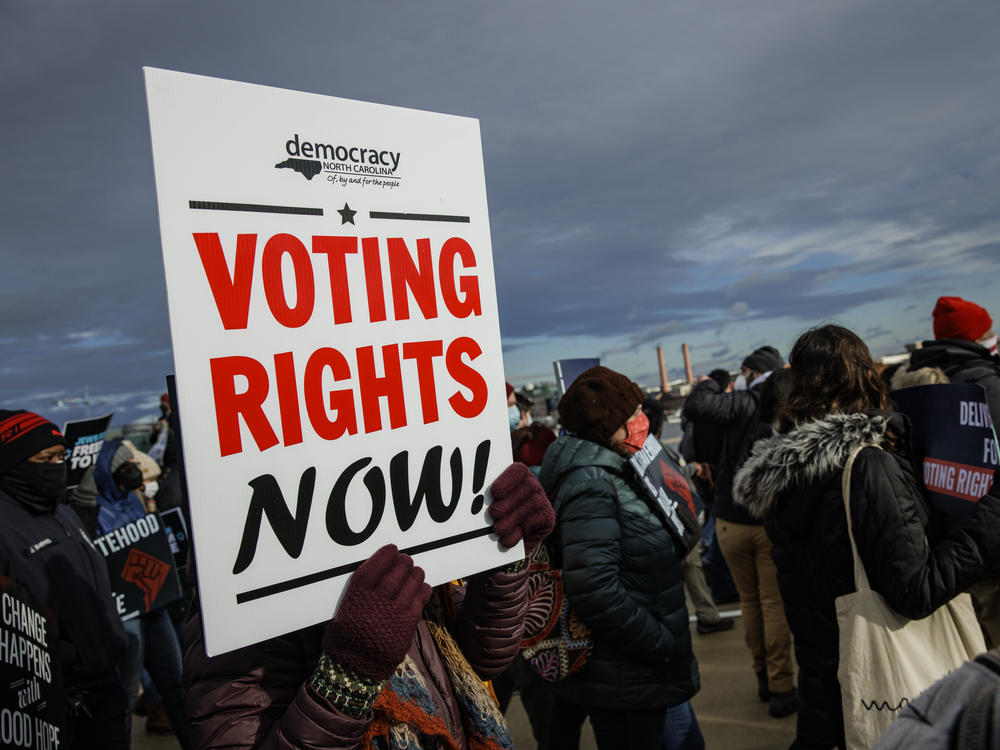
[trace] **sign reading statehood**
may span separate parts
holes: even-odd
[[[325,620],[332,615],[351,572],[381,546],[391,542],[412,554],[432,585],[490,568],[524,552],[502,550],[489,528],[487,487],[511,460],[503,370],[479,125],[475,120],[146,68],[146,82],[184,454],[207,649],[214,655]]]
[[[142,518],[119,527],[108,533],[94,538],[93,543],[105,557],[114,598],[119,616],[126,621],[167,605],[179,598],[182,594],[170,543],[157,513],[151,513]]]

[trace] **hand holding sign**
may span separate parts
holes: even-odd
[[[553,508],[544,491],[528,467],[520,463],[513,463],[495,480],[490,489],[494,499],[489,508],[489,514],[494,520],[493,528],[504,546],[510,548],[523,539],[528,556],[554,528],[555,518]]]
[[[432,590],[424,581],[424,570],[414,565],[413,560],[394,545],[385,545],[365,561],[351,577],[336,615],[327,625],[323,640],[323,651],[336,663],[367,679],[381,681],[388,679],[405,656]]]

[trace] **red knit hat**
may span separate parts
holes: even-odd
[[[957,339],[969,341],[976,341],[992,328],[992,319],[983,307],[958,297],[943,296],[938,299],[933,312],[933,331],[936,339]]]
[[[0,475],[39,452],[55,445],[66,446],[66,442],[58,427],[36,413],[20,410],[16,411],[0,410]]]

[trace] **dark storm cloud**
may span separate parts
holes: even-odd
[[[995,263],[1000,257],[1000,242],[993,242],[966,248],[962,252],[962,257],[971,260],[985,260]]]
[[[171,363],[141,65],[147,65],[475,117],[481,120],[504,349],[512,358],[541,336],[602,336],[633,349],[674,333],[721,333],[711,345],[713,360],[724,356],[726,332],[737,318],[765,328],[780,318],[813,322],[840,315],[865,302],[919,292],[931,295],[946,281],[958,290],[1000,252],[995,200],[1000,181],[998,6],[990,2],[922,3],[728,3],[709,15],[701,6],[628,1],[611,12],[596,2],[456,6],[442,1],[395,5],[286,2],[65,3],[16,0],[0,9],[0,159],[5,166],[0,182],[0,335],[7,339],[4,390],[12,398],[89,384],[110,393],[158,392]],[[92,333],[89,348],[70,335]]]

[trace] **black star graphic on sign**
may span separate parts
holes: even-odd
[[[349,205],[345,201],[345,205],[343,209],[338,209],[337,212],[342,216],[342,225],[349,223],[354,224],[354,217],[357,211],[350,209]]]

